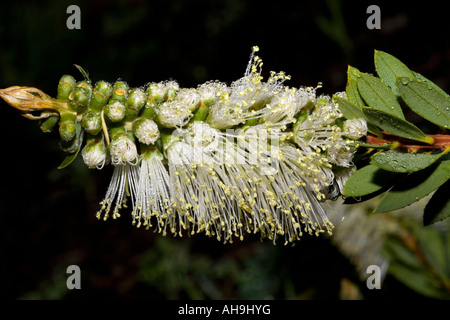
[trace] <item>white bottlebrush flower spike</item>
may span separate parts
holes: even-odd
[[[326,200],[340,196],[343,183],[354,169],[353,158],[360,139],[367,134],[367,125],[363,119],[344,120],[338,105],[327,95],[317,95],[317,87],[289,87],[284,83],[291,78],[283,72],[271,72],[265,80],[262,71],[263,61],[256,53],[259,49],[254,47],[244,75],[230,84],[217,81],[208,81],[193,88],[183,88],[175,81],[152,82],[141,88],[130,88],[124,81],[118,81],[113,85],[100,81],[93,87],[87,73],[83,73],[86,79],[77,83],[72,76],[63,76],[58,86],[58,99],[52,99],[39,91],[14,87],[0,92],[2,98],[17,106],[28,117],[34,118],[32,106],[44,109],[42,119],[60,116],[59,131],[65,152],[76,155],[87,135],[86,144],[81,153],[85,164],[91,168],[102,168],[108,161],[115,167],[112,178],[98,214],[98,218],[119,217],[120,209],[131,202],[131,211],[134,224],[154,229],[164,235],[169,234],[181,236],[202,233],[230,243],[235,237],[242,239],[246,233],[258,233],[264,238],[289,242],[299,239],[304,234],[332,233],[333,226],[326,214]],[[47,131],[52,122],[45,122],[42,127]],[[346,93],[337,93],[340,98]]]

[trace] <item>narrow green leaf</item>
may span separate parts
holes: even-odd
[[[388,185],[397,178],[397,174],[394,174],[391,172],[386,171],[376,166],[372,165],[366,165],[351,175],[344,186],[343,195],[348,196],[355,197],[364,196],[375,192]]]
[[[443,95],[449,100],[450,100],[450,96],[441,88],[433,82],[424,76],[419,73],[413,71],[414,76],[419,80],[433,87],[433,89],[434,89],[439,92]]]
[[[449,195],[450,185],[450,180],[449,180],[440,187],[436,191],[428,202],[424,210],[423,221],[425,225],[429,225],[445,219],[450,217],[450,199]]]
[[[91,80],[90,80],[88,72],[82,67],[76,64],[73,65],[81,72],[86,82],[91,83]]]
[[[340,111],[341,111],[346,119],[353,119],[366,118],[364,114],[361,109],[357,107],[352,103],[348,100],[341,97],[335,96],[333,96],[333,99],[338,103],[338,107]]]
[[[65,157],[65,158],[61,164],[56,168],[58,169],[62,169],[66,167],[72,163],[76,158],[80,150],[80,147],[76,152]]]
[[[445,96],[436,90],[431,85],[413,78],[397,78],[397,86],[402,98],[411,109],[413,111],[425,119],[437,125],[447,129],[450,128],[450,100]]]
[[[371,164],[375,165],[385,170],[395,172],[413,172],[421,170],[427,168],[440,158],[445,152],[435,154],[403,153],[394,151],[388,151],[386,152],[382,152],[375,155],[371,158]]]
[[[413,73],[405,64],[395,57],[383,51],[375,50],[374,59],[376,70],[379,76],[386,85],[399,97],[399,93],[396,84],[396,77],[414,77]]]
[[[367,107],[363,107],[363,111],[367,118],[371,122],[383,130],[389,133],[400,137],[432,144],[434,140],[421,131],[421,130],[411,123],[403,119],[397,117],[393,115],[374,108]]]
[[[357,119],[362,118],[367,120],[365,115],[362,111],[361,108],[356,107],[355,105],[348,100],[341,97],[339,97],[335,95],[333,98],[338,104],[339,109],[343,114],[346,119]],[[367,123],[368,127],[368,131],[378,136],[382,136],[381,132],[376,126],[371,123]]]
[[[400,105],[397,100],[397,98],[393,92],[378,78],[366,73],[360,73],[357,82],[358,88],[361,95],[367,105],[373,108],[395,116],[401,119],[405,119]]]
[[[358,108],[361,109],[363,105],[364,107],[364,102],[359,92],[357,82],[357,75],[361,74],[360,73],[360,71],[352,66],[348,66],[347,75],[347,84],[346,89],[347,99]]]
[[[374,212],[387,212],[399,209],[411,204],[423,198],[438,188],[450,179],[450,160],[442,161],[436,166],[432,166],[420,171],[412,173],[407,176],[386,193],[380,201]]]

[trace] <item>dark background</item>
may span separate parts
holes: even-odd
[[[92,81],[125,79],[132,87],[144,85],[148,82],[175,79],[184,87],[193,87],[205,81],[218,79],[229,83],[243,75],[253,45],[259,45],[265,72],[282,70],[291,75],[290,86],[313,86],[323,82],[322,92],[329,94],[345,89],[347,65],[352,65],[363,71],[374,73],[373,50],[378,49],[392,54],[448,91],[450,75],[449,25],[446,2],[374,1],[240,1],[236,0],[194,1],[95,0],[91,1],[18,1],[2,4],[0,15],[0,89],[14,85],[35,86],[54,97],[61,74],[72,74],[79,80],[83,78],[72,64],[78,64],[88,70]],[[99,221],[94,217],[110,180],[111,166],[102,170],[88,170],[79,160],[63,170],[56,169],[65,156],[59,149],[57,133],[44,134],[39,130],[37,122],[23,118],[2,100],[0,106],[2,120],[0,206],[1,297],[7,299],[177,299],[181,298],[198,299],[338,299],[343,297],[343,278],[358,286],[365,299],[424,298],[388,276],[381,291],[369,291],[358,278],[353,266],[326,238],[305,237],[294,247],[273,244],[255,237],[225,245],[201,236],[180,239],[166,238],[152,232],[132,227],[129,212],[125,211],[119,220]],[[82,274],[82,290],[66,289],[66,267],[72,264],[80,266]],[[366,8],[371,4],[379,4],[382,19],[380,30],[368,30]],[[73,3],[81,8],[81,30],[68,30],[66,8]]]

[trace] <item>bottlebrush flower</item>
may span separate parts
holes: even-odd
[[[113,85],[100,80],[93,89],[86,72],[82,72],[86,80],[76,82],[72,76],[63,76],[58,87],[58,99],[53,99],[34,88],[16,87],[0,90],[0,96],[21,111],[26,117],[37,119],[59,116],[59,130],[65,152],[72,154],[81,148],[84,134],[88,135],[87,142],[81,153],[85,164],[91,168],[102,168],[109,160],[114,167],[113,175],[98,215],[106,220],[112,212],[113,219],[119,217],[121,208],[126,206],[127,199],[131,199],[133,223],[137,226],[153,227],[159,233],[177,235],[204,233],[225,242],[232,242],[234,237],[242,239],[246,233],[259,233],[262,237],[275,241],[281,238],[285,243],[297,240],[305,233],[312,234],[331,233],[333,229],[324,209],[326,200],[338,196],[348,175],[335,173],[354,170],[352,161],[356,148],[354,141],[363,137],[367,132],[367,125],[363,119],[342,120],[342,112],[329,96],[316,94],[318,87],[289,87],[284,83],[291,78],[283,72],[271,72],[266,80],[262,75],[262,59],[256,55],[258,48],[254,47],[244,76],[229,84],[217,81],[208,81],[194,88],[181,88],[176,81],[152,82],[141,88],[130,88],[124,81],[116,81]]]

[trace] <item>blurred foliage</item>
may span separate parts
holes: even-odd
[[[22,0],[4,4],[0,13],[0,88],[15,85],[36,86],[53,96],[61,74],[74,73],[74,63],[84,66],[93,78],[112,81],[122,77],[134,87],[153,81],[176,79],[184,86],[193,86],[203,81],[217,79],[228,82],[242,75],[252,45],[259,45],[264,53],[265,71],[284,70],[293,76],[292,86],[323,84],[323,90],[332,93],[345,89],[347,65],[357,65],[363,70],[370,70],[374,62],[369,57],[375,47],[403,58],[411,68],[423,74],[448,92],[450,75],[449,40],[440,36],[448,33],[447,11],[439,6],[377,0],[382,12],[382,29],[377,31],[366,29],[366,7],[373,2],[341,2],[339,7],[332,1],[299,1],[255,2],[231,0],[192,0],[152,1],[138,0],[50,1]],[[2,104],[3,130],[9,134],[3,141],[4,155],[1,159],[1,168],[7,168],[0,191],[2,275],[2,297],[8,299],[175,299],[179,298],[220,299],[347,299],[351,298],[384,299],[395,298],[424,299],[445,297],[414,290],[389,273],[380,290],[368,290],[348,258],[326,238],[304,238],[294,247],[286,247],[252,239],[225,246],[213,240],[200,237],[178,239],[166,238],[132,226],[129,218],[124,214],[118,223],[98,221],[94,216],[109,181],[111,171],[90,171],[76,162],[64,170],[55,169],[62,160],[55,135],[42,135],[36,123],[21,118],[15,111]],[[82,274],[82,290],[65,289],[66,266],[79,264]],[[81,30],[67,30],[65,9],[71,4],[79,5],[82,13]]]
[[[425,296],[438,299],[450,299],[450,234],[447,229],[445,231],[434,228],[424,228],[420,226],[419,222],[409,219],[403,219],[404,229],[399,235],[391,236],[386,242],[382,253],[389,259],[390,263],[389,272],[403,283],[412,289]]]

